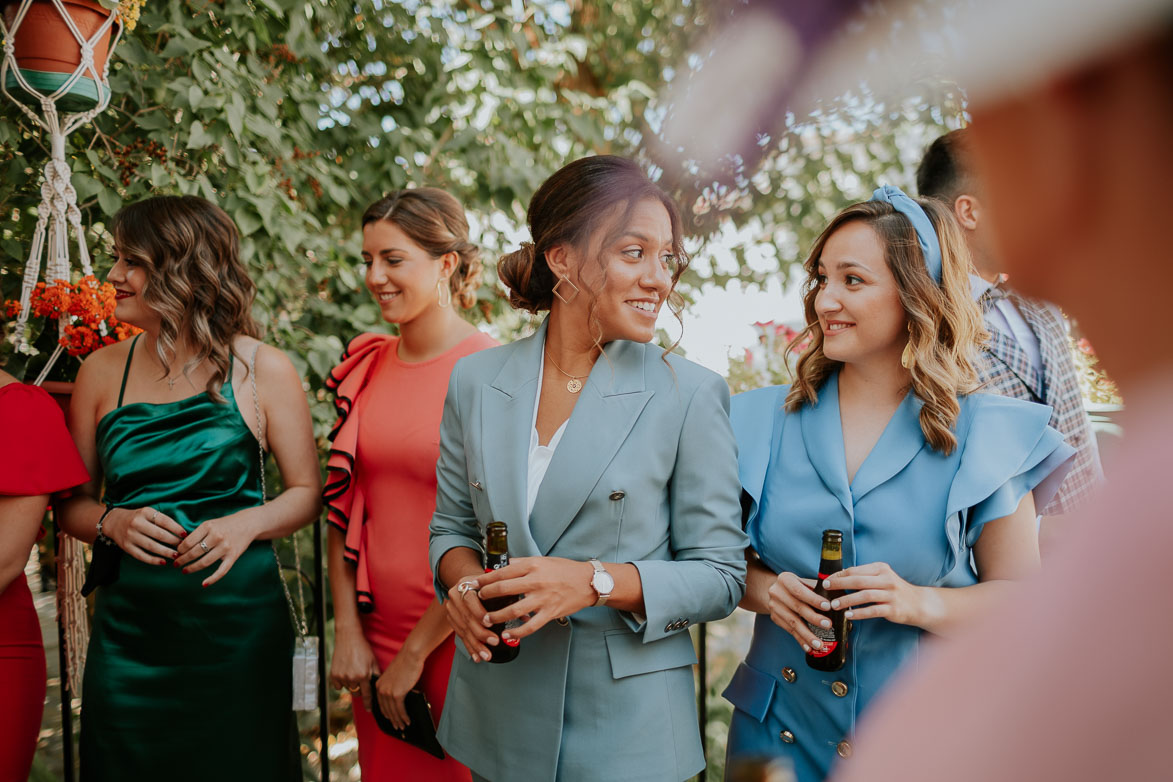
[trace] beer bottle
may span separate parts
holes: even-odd
[[[806,663],[812,669],[830,672],[839,670],[845,665],[848,649],[848,623],[843,610],[831,609],[819,612],[831,620],[831,627],[827,628],[807,623],[809,629],[822,643],[822,649],[812,648],[806,655]],[[828,591],[824,585],[824,580],[832,574],[842,570],[842,532],[838,530],[824,530],[822,537],[822,548],[817,581],[814,592],[828,602],[841,598],[846,594],[844,590]]]
[[[485,573],[505,567],[509,564],[509,559],[506,523],[495,521],[489,524],[486,531],[485,562]],[[518,657],[520,640],[516,639],[507,640],[501,639],[501,643],[489,647],[491,655],[490,663],[506,663]],[[498,611],[520,600],[520,595],[510,595],[487,599],[482,598],[482,604],[488,612]],[[490,630],[499,636],[505,630],[520,626],[520,620],[513,620],[507,623],[493,624]]]

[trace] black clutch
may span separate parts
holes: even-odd
[[[436,726],[426,697],[422,691],[414,689],[408,692],[405,698],[405,707],[410,723],[404,730],[397,730],[381,711],[376,692],[377,676],[371,676],[370,686],[372,713],[378,727],[386,734],[406,742],[440,759],[444,759],[446,755],[436,737]]]
[[[85,581],[80,591],[82,596],[86,597],[97,588],[115,583],[118,579],[123,551],[115,544],[105,538],[95,542],[92,549],[90,566],[87,571]]]

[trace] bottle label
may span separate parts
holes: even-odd
[[[817,649],[812,646],[809,654],[813,657],[820,658],[832,654],[838,646],[838,642],[835,636],[833,629],[813,625],[808,622],[807,625],[812,634],[821,641],[822,647]],[[829,578],[831,574],[819,572],[817,581],[820,585],[825,579]]]
[[[833,653],[838,645],[833,629],[820,627],[807,623],[807,625],[812,634],[822,642],[822,648],[817,648],[811,647],[809,654],[813,657],[824,657]]]
[[[484,572],[488,573],[494,570],[501,569],[509,564],[507,560],[503,561],[498,561],[485,568]],[[504,624],[502,631],[518,628],[524,623],[519,619],[513,619]],[[502,642],[507,646],[511,647],[518,647],[520,644],[520,639],[512,638],[509,639],[501,638]]]

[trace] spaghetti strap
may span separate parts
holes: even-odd
[[[122,406],[129,370],[135,347],[142,334],[136,335],[130,346],[122,378],[117,405],[118,409]]]

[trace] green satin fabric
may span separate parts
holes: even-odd
[[[170,565],[148,565],[123,554],[118,582],[98,590],[83,689],[81,744],[82,782],[142,780],[244,782],[301,780],[297,736],[291,705],[291,660],[293,633],[270,543],[258,541],[251,545],[223,579],[205,589],[200,586],[216,566],[186,575]],[[151,507],[175,519],[190,532],[202,522],[262,504],[257,442],[241,417],[229,384],[222,391],[228,403],[217,403],[204,393],[171,404],[130,403],[109,413],[97,424],[97,447],[106,479],[106,501],[121,508]]]

